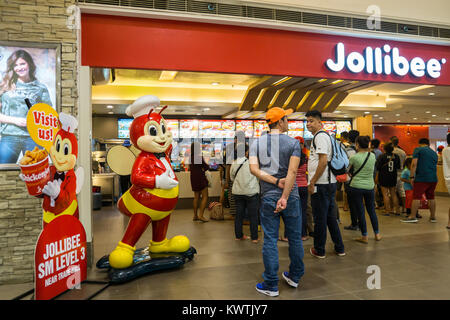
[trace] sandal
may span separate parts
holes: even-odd
[[[209,222],[209,220],[203,217],[200,217],[197,219],[203,222]]]
[[[310,239],[309,238],[308,236],[304,236],[303,238],[302,236],[302,241],[306,241]]]
[[[235,240],[247,240],[250,238],[248,236],[244,235],[240,238],[235,238]]]
[[[284,237],[279,237],[278,239],[279,241],[288,242],[288,238]]]
[[[382,237],[380,234],[376,234],[375,236],[375,240],[378,241],[379,241],[383,238]]]
[[[259,239],[254,240],[250,241],[255,244],[257,244],[259,241]]]
[[[362,238],[358,238],[352,239],[358,242],[365,243],[363,244],[368,244],[368,240],[361,237]]]

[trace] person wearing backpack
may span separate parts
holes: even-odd
[[[316,110],[306,112],[307,128],[314,136],[311,146],[308,164],[308,191],[311,197],[311,202],[314,220],[314,245],[310,250],[310,254],[318,258],[325,258],[325,248],[327,233],[327,226],[334,244],[335,252],[338,256],[345,256],[345,250],[340,230],[338,225],[335,208],[336,182],[336,176],[345,171],[348,165],[348,159],[342,145],[328,134],[322,127],[322,116],[320,112]],[[336,161],[340,164],[338,169],[335,165]]]
[[[237,158],[232,163],[230,171],[230,177],[233,182],[233,187],[232,192],[235,199],[236,206],[235,229],[235,234],[236,240],[245,240],[249,238],[243,234],[243,222],[245,213],[247,208],[247,210],[250,222],[250,227],[251,239],[254,244],[258,243],[258,214],[259,192],[259,183],[256,177],[251,174],[248,158],[249,152],[248,144],[241,143],[237,145]]]
[[[362,236],[354,240],[367,244],[368,240],[367,228],[366,224],[364,204],[370,218],[376,241],[382,240],[379,231],[378,221],[375,209],[375,195],[374,190],[375,186],[373,177],[376,158],[374,153],[369,151],[370,136],[358,136],[356,143],[357,153],[349,159],[349,172],[351,172],[351,178],[349,182],[349,189],[352,195],[352,200],[354,203],[354,207],[358,216],[359,226]]]

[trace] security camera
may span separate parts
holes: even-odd
[[[207,7],[209,11],[214,11],[215,9],[215,5],[213,3],[209,3]]]
[[[403,31],[408,32],[409,30],[408,26],[403,26]]]

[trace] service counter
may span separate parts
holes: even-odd
[[[118,199],[120,190],[119,185],[119,176],[114,173],[103,173],[99,174],[92,174],[92,185],[101,187],[102,201],[113,201],[113,194],[116,200]],[[175,172],[176,175],[179,182],[179,199],[194,198],[194,193],[191,188],[190,177],[190,171],[184,172]],[[219,171],[211,171],[212,181],[212,186],[209,188],[208,193],[209,197],[220,197],[221,187],[220,175]]]
[[[437,195],[447,195],[449,194],[447,189],[443,173],[443,167],[442,165],[438,165],[437,167],[437,171],[438,181],[435,191]]]

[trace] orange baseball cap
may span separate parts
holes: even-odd
[[[281,108],[277,107],[272,107],[274,108],[271,108],[267,111],[265,119],[268,121],[268,124],[271,124],[276,122],[283,118],[285,116],[290,115],[293,111],[293,109],[289,109],[285,110]]]

